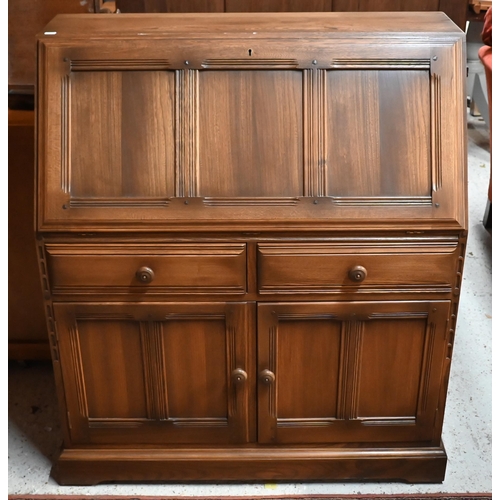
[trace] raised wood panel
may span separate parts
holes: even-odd
[[[419,397],[423,377],[422,367],[425,362],[429,347],[425,345],[425,335],[432,335],[433,331],[427,332],[427,318],[409,320],[404,318],[398,319],[386,319],[382,318],[372,321],[367,321],[364,325],[362,343],[360,347],[358,404],[356,413],[358,417],[386,418],[416,417],[417,413]],[[400,383],[402,377],[405,383]]]
[[[68,188],[74,204],[80,198],[82,203],[114,201],[123,198],[166,198],[174,195],[174,117],[173,98],[174,94],[174,73],[154,71],[73,71],[70,80],[70,131]]]
[[[327,132],[328,136],[326,194],[335,197],[396,197],[421,198],[431,201],[431,144],[430,81],[428,71],[360,69],[327,71]]]
[[[205,319],[198,319],[194,313],[192,318],[187,317],[178,321],[174,320],[169,321],[164,331],[163,352],[169,389],[168,394],[169,411],[177,419],[191,419],[210,418],[226,420],[227,414],[228,387],[226,378],[228,373],[226,346],[226,328],[224,316],[215,317],[209,322]],[[186,337],[194,348],[186,350]],[[211,397],[199,397],[209,393]],[[229,340],[234,343],[235,339]]]
[[[144,387],[143,361],[141,354],[141,345],[140,324],[125,320],[101,320],[83,319],[77,321],[76,330],[72,330],[70,334],[74,349],[79,349],[79,357],[76,350],[74,360],[82,364],[74,369],[81,369],[82,383],[86,401],[88,418],[115,418],[119,419],[148,418]]]
[[[278,417],[284,419],[308,419],[326,418],[337,415],[338,376],[340,360],[341,332],[341,322],[330,319],[324,319],[320,314],[317,318],[313,314],[309,317],[302,319],[284,315],[280,317],[279,332],[279,342],[276,338],[276,352],[270,354],[275,357],[276,363],[275,369],[279,376],[276,406],[278,410]],[[308,385],[309,390],[297,390]]]
[[[301,303],[289,304],[281,303],[259,304],[258,358],[259,386],[259,443],[321,443],[424,441],[431,442],[434,434],[435,413],[438,409],[439,384],[446,353],[446,341],[435,333],[446,326],[450,304],[446,301],[428,301],[402,302]]]
[[[199,131],[200,166],[199,173],[199,196],[230,197],[303,196],[303,130],[302,107],[302,73],[298,71],[250,71],[232,70],[228,71],[202,71],[199,76],[200,82],[199,100],[200,104]]]

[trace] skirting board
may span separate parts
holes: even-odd
[[[253,448],[139,449],[88,448],[64,450],[52,470],[52,476],[60,485],[92,485],[109,482],[159,482],[182,481],[199,482],[216,481],[220,482],[249,481],[338,481],[342,480],[359,481],[393,481],[415,483],[441,483],[444,479],[447,459],[444,446],[424,448],[351,449],[313,448],[269,448],[265,450]]]

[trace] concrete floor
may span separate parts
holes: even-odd
[[[359,483],[312,483],[207,485],[179,484],[157,485],[99,485],[91,487],[60,487],[50,476],[51,463],[57,456],[61,443],[61,437],[54,385],[50,364],[30,362],[23,364],[10,361],[8,372],[8,494],[65,494],[183,496],[194,496],[334,494],[408,494],[445,493],[492,493],[492,238],[482,225],[489,179],[489,136],[484,121],[480,118],[468,116],[469,144],[469,235],[457,329],[443,433],[443,439],[449,458],[446,476],[443,484]]]

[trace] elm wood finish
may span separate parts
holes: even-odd
[[[46,303],[47,322],[65,435],[64,448],[52,472],[60,484],[93,484],[104,481],[261,480],[384,480],[442,482],[447,460],[441,436],[467,237],[464,63],[464,34],[442,13],[228,14],[95,15],[58,16],[44,29],[58,34],[39,36],[37,223],[39,266]]]

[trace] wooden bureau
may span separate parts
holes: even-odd
[[[64,448],[52,472],[60,484],[93,484],[109,481],[178,481],[327,480],[439,482],[444,478],[447,458],[441,437],[467,237],[465,49],[463,32],[442,13],[404,13],[161,14],[59,15],[38,35],[36,227],[41,280],[64,431]]]

